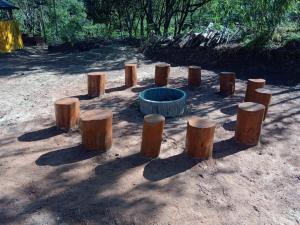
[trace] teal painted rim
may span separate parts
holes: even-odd
[[[139,98],[143,100],[144,101],[159,104],[164,104],[168,103],[177,102],[185,101],[187,97],[186,93],[183,91],[179,89],[173,88],[159,87],[157,88],[150,88],[143,91],[139,93]],[[170,91],[178,93],[176,94],[180,93],[181,95],[181,97],[177,99],[173,100],[163,101],[158,101],[152,100],[145,98],[146,93],[151,91],[155,91],[156,90],[157,92]]]

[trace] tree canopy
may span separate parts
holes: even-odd
[[[258,0],[254,1],[234,0],[121,0],[14,0],[13,2],[21,9],[16,12],[17,18],[21,24],[22,31],[30,35],[42,35],[48,42],[67,41],[73,41],[94,38],[106,38],[129,37],[146,39],[151,32],[161,36],[178,36],[191,30],[198,32],[210,25],[217,29],[227,29],[234,33],[239,33],[242,42],[263,45],[272,40],[283,42],[287,39],[295,38],[299,38],[300,10],[300,2],[297,0]]]

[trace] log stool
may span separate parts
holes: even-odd
[[[197,66],[189,66],[188,69],[188,86],[191,88],[200,86],[201,82],[201,67]]]
[[[137,65],[135,64],[125,64],[125,86],[128,87],[132,87],[137,85]]]
[[[97,72],[87,73],[88,79],[88,96],[93,97],[97,97],[104,94],[105,92],[106,75],[105,73]]]
[[[169,76],[170,72],[170,64],[162,63],[164,64],[157,64],[155,67],[155,84],[158,86],[164,86],[168,85]]]
[[[56,125],[58,129],[67,131],[77,126],[79,120],[80,108],[80,102],[78,98],[62,98],[64,99],[60,99],[55,102],[55,107]]]
[[[249,145],[257,145],[259,141],[260,137],[262,124],[265,110],[265,106],[264,105],[252,102],[246,102],[239,104],[238,108],[237,121],[235,133],[235,138],[239,143]]]
[[[143,131],[142,136],[141,151],[140,149],[141,154],[147,157],[149,157],[154,158],[159,156],[162,139],[165,121],[165,117],[161,115],[157,114],[149,114],[144,117]]]
[[[272,92],[269,90],[265,88],[259,88],[255,90],[253,98],[253,102],[261,104],[265,106],[265,109],[264,116],[263,120],[265,120],[268,110],[269,106],[271,102]]]
[[[82,138],[82,143],[84,147],[88,150],[102,150],[106,151],[111,147],[112,143],[112,117],[113,115],[111,110],[101,109],[94,109],[96,110],[91,110],[84,113],[82,115],[80,118],[80,126]]]
[[[235,82],[236,74],[233,72],[221,72],[219,76],[220,86],[220,93],[226,95],[233,95],[235,91]]]
[[[208,119],[199,118],[199,117],[194,116],[189,119],[187,123],[186,144],[186,153],[190,156],[196,158],[206,159],[212,156],[213,145],[214,139],[215,123],[212,121]]]
[[[259,88],[263,88],[265,86],[265,82],[267,82],[263,79],[248,79],[246,92],[244,101],[247,102],[252,102],[253,100],[254,95],[254,91]]]

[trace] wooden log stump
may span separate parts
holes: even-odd
[[[168,85],[170,70],[170,64],[162,63],[164,64],[157,64],[155,67],[155,84],[158,86],[164,86]]]
[[[219,76],[220,86],[220,93],[226,95],[233,95],[235,91],[235,84],[236,74],[233,72],[221,72]]]
[[[260,137],[262,124],[265,110],[265,106],[264,105],[252,102],[246,102],[239,104],[238,108],[237,121],[235,133],[235,138],[239,143],[247,145],[257,145],[259,141]]]
[[[261,104],[265,106],[265,109],[264,116],[263,120],[265,120],[268,110],[269,106],[271,102],[272,92],[269,90],[265,88],[257,88],[254,93],[253,102]]]
[[[56,125],[58,129],[66,131],[76,127],[78,125],[80,110],[80,102],[78,98],[62,98],[64,99],[60,99],[55,102],[55,107]]]
[[[191,88],[195,87],[199,87],[201,83],[201,67],[197,66],[189,66],[188,69],[188,86]]]
[[[105,91],[106,78],[106,74],[105,73],[97,72],[87,73],[88,81],[88,96],[93,97],[97,97],[103,95],[104,95]]]
[[[157,114],[149,114],[144,117],[143,131],[142,136],[141,151],[140,149],[141,154],[147,157],[149,157],[154,158],[159,156],[163,133],[165,121],[165,117],[161,115]]]
[[[246,92],[244,101],[247,102],[253,102],[254,97],[255,93],[254,93],[256,89],[261,88],[263,88],[265,85],[266,81],[263,79],[248,79]]]
[[[188,155],[195,158],[206,159],[212,156],[214,138],[215,124],[214,122],[208,119],[199,118],[199,117],[194,116],[189,119],[187,123],[186,144],[186,150],[185,150]]]
[[[111,148],[112,142],[112,119],[113,115],[111,110],[103,109],[97,109],[91,110],[83,113],[80,119],[80,126],[82,138],[82,143],[86,150],[99,150],[106,151]]]
[[[125,86],[128,87],[132,87],[137,85],[137,65],[135,64],[125,64]]]

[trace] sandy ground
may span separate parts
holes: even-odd
[[[269,80],[267,87],[273,90],[273,97],[268,116],[263,125],[261,144],[255,147],[237,145],[233,139],[237,104],[243,100],[245,89],[245,80],[237,80],[237,91],[235,96],[225,98],[216,94],[218,90],[217,71],[203,70],[203,81],[201,88],[192,91],[186,89],[187,68],[183,67],[173,67],[171,71],[171,87],[178,87],[186,91],[189,97],[186,116],[179,118],[167,119],[161,153],[159,159],[151,160],[142,157],[138,154],[140,146],[143,116],[139,113],[137,97],[137,93],[153,84],[154,62],[145,59],[132,48],[119,46],[110,46],[86,52],[64,54],[58,53],[50,54],[42,50],[31,49],[8,56],[0,56],[0,207],[0,224],[67,224],[155,224],[159,225],[170,224],[188,225],[199,224],[213,225],[272,224],[285,225],[300,224],[300,86],[273,86]],[[81,110],[106,107],[112,109],[114,113],[113,137],[114,141],[112,149],[105,153],[84,152],[78,130],[68,133],[61,133],[55,130],[53,101],[67,96],[78,96],[81,101]],[[213,159],[202,161],[193,160],[182,154],[185,142],[186,120],[191,115],[209,117],[217,122]],[[102,98],[86,99],[86,72],[95,70],[108,71],[107,94]],[[137,62],[139,66],[138,70],[139,86],[132,89],[124,89],[124,62]]]

